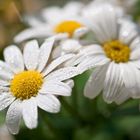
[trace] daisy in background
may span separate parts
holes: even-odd
[[[75,76],[78,72],[76,67],[57,67],[66,61],[72,58],[74,54],[68,54],[60,57],[52,61],[49,59],[51,54],[55,38],[51,37],[44,42],[39,49],[38,41],[33,40],[27,43],[24,48],[23,55],[17,46],[13,45],[8,47],[4,50],[4,54],[5,62],[0,61],[0,78],[1,76],[0,85],[0,92],[1,90],[0,99],[0,110],[2,110],[9,106],[10,106],[7,112],[6,119],[6,123],[9,130],[12,134],[17,134],[19,130],[19,125],[22,116],[27,127],[31,129],[36,128],[37,124],[38,113],[37,108],[38,107],[48,112],[52,113],[56,113],[60,111],[60,103],[56,96],[71,96],[71,91],[70,82],[65,83],[65,81]]]
[[[20,33],[15,37],[15,42],[20,42],[28,39],[35,38],[45,38],[49,36],[56,35],[58,39],[69,38],[67,37],[74,38],[78,38],[84,35],[87,31],[87,29],[84,24],[84,20],[80,13],[83,6],[83,4],[79,2],[71,2],[67,4],[62,8],[58,7],[49,7],[43,10],[42,9],[41,16],[43,20],[42,22],[39,18],[37,19],[32,17],[28,17],[28,23],[29,23],[31,27],[28,29],[26,29]]]
[[[137,69],[140,68],[140,38],[138,35],[137,30],[135,24],[130,21],[125,20],[119,23],[114,7],[106,4],[95,8],[93,12],[92,19],[90,15],[89,25],[92,30],[97,41],[97,43],[90,46],[87,51],[89,56],[86,56],[84,61],[78,65],[78,68],[81,69],[81,73],[89,69],[94,68],[93,72],[90,77],[86,84],[84,91],[84,95],[92,99],[99,95],[103,90],[103,97],[106,102],[110,103],[114,101],[119,104],[131,97],[136,98],[140,98],[140,71]]]

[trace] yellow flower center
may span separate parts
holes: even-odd
[[[43,78],[41,74],[39,72],[30,70],[31,71],[24,71],[14,76],[13,80],[11,82],[10,90],[15,97],[20,99],[23,100],[28,99],[32,97],[34,97],[38,94],[39,88],[40,90],[42,83],[43,85]]]
[[[103,47],[105,52],[107,56],[108,57],[113,61],[115,61],[117,63],[124,62],[122,63],[127,62],[129,61],[130,54],[130,50],[131,51],[129,47],[126,45],[117,40],[113,41],[111,41],[104,44]]]
[[[57,33],[68,33],[70,38],[71,36],[72,38],[72,36],[75,30],[83,26],[83,25],[76,21],[64,21],[60,23],[55,27],[54,31]]]

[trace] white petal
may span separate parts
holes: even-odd
[[[77,53],[78,52],[81,47],[82,49],[82,47],[79,41],[78,41],[74,39],[68,39],[63,41],[62,40],[60,47],[61,45],[62,51],[64,51],[66,53]]]
[[[119,105],[123,103],[124,102],[129,99],[131,94],[130,93],[125,87],[123,87],[120,92],[119,94],[115,100],[115,102]]]
[[[58,47],[54,47],[52,53],[51,57],[52,55],[52,59],[55,59],[61,56],[62,51],[60,46],[56,46]]]
[[[127,90],[129,90],[132,94],[133,95],[137,95],[139,91],[139,84],[138,86],[139,75],[136,74],[139,73],[137,69],[130,64],[129,63],[127,64],[122,64],[120,65],[121,67],[122,74],[124,83]]]
[[[10,82],[4,80],[0,80],[0,86],[9,86],[10,84]]]
[[[64,10],[68,11],[67,10],[70,12],[70,11],[73,12],[74,16],[76,13],[78,14],[83,6],[84,6],[82,2],[72,1],[71,1],[65,5]],[[71,14],[72,14],[72,13],[71,12]]]
[[[47,22],[54,23],[58,22],[59,17],[61,19],[60,17],[63,16],[59,13],[61,13],[61,9],[57,6],[51,6],[53,7],[48,7],[45,9],[43,9],[42,14],[43,17]],[[54,17],[56,18],[51,18]]]
[[[131,56],[130,57],[131,60],[139,60],[140,61],[140,46],[132,51],[131,53]],[[139,44],[140,45],[140,44]]]
[[[63,40],[68,38],[69,36],[69,34],[67,33],[57,33],[59,34],[55,34],[54,36],[57,41]]]
[[[42,21],[37,18],[39,17],[31,16],[27,16],[27,14],[25,18],[24,16],[26,22],[32,27],[36,27],[36,28],[40,26],[40,28],[43,23]]]
[[[48,112],[52,113],[56,113],[60,111],[60,103],[58,99],[54,96],[49,94],[43,95],[39,94],[37,97],[37,103],[40,108]]]
[[[54,43],[54,38],[52,37],[47,39],[46,40],[42,45],[41,44],[40,51],[38,61],[38,65],[39,63],[38,67],[38,71],[42,71],[45,66],[47,63],[52,50]]]
[[[19,131],[19,127],[22,114],[21,111],[22,113],[21,109],[22,111],[21,106],[21,101],[17,100],[13,103],[12,104],[9,108],[6,116],[6,123],[9,130],[12,134],[17,134]]]
[[[28,39],[35,38],[47,37],[48,36],[53,33],[49,32],[51,31],[49,27],[45,24],[41,24],[43,25],[40,25],[40,27],[36,27],[27,29],[18,34],[14,39],[15,42],[21,42]]]
[[[89,30],[85,27],[81,27],[81,28],[75,30],[74,35],[73,34],[74,38],[79,38],[86,34],[88,31]]]
[[[117,21],[117,13],[115,9],[113,8],[115,7],[112,7],[108,5],[107,5],[104,10],[106,9],[107,10],[106,8],[108,8],[108,12],[106,13],[107,12],[103,13],[106,15],[102,15],[103,17],[102,21],[106,23],[102,23],[102,27],[107,37],[106,39],[108,40],[115,39],[116,39],[117,35],[117,26],[118,28]],[[106,21],[103,21],[104,20]]]
[[[12,93],[8,92],[4,92],[0,93],[0,111],[4,109],[10,105],[15,99],[15,97],[13,97]]]
[[[103,42],[109,41],[113,39],[116,39],[117,35],[117,29],[116,12],[112,6],[108,4],[103,4],[105,5],[100,5],[93,7],[92,13],[90,14],[89,21],[90,22],[89,27],[91,27],[95,35],[95,36],[100,43],[105,43]],[[104,12],[105,11],[107,12]]]
[[[104,54],[102,47],[99,45],[95,45],[97,44],[93,45],[86,46],[80,50],[80,52],[74,57],[72,57],[74,58],[65,63],[65,66],[76,66],[76,65],[81,63],[82,61],[82,63],[87,60],[84,60],[88,57],[87,56],[100,54]]]
[[[10,84],[9,82],[13,77],[14,73],[11,68],[8,64],[2,61],[0,61],[0,78],[1,76],[0,81],[0,85],[6,86]]]
[[[140,46],[140,37],[139,36],[137,37],[131,42],[130,46],[131,50],[133,50]]]
[[[85,86],[84,91],[84,95],[89,98],[91,98],[91,99],[96,97],[101,91],[103,88],[104,81],[106,74],[106,70],[107,72],[108,65],[103,65],[105,66],[101,66],[94,69],[90,77]]]
[[[137,89],[137,92],[132,95],[131,93],[131,97],[136,98],[138,98],[139,100],[140,96],[140,77],[139,79],[140,75],[140,71],[137,69],[135,67],[133,72],[135,73],[136,77],[135,79],[137,84],[135,85],[135,89]]]
[[[140,60],[135,60],[137,61],[133,61],[132,64],[136,67],[140,69]]]
[[[85,60],[85,55],[79,53],[72,58],[66,62],[65,61],[64,66],[75,66],[79,64],[80,63]]]
[[[23,57],[21,52],[17,46],[12,45],[12,46],[7,47],[4,51],[4,56],[5,60],[10,66],[14,71],[15,72],[17,73],[23,71],[24,70],[24,66]]]
[[[121,73],[120,69],[119,64],[115,64],[114,62],[111,62],[109,66],[107,71],[105,80],[104,84],[103,95],[105,101],[109,103],[110,103],[115,100],[115,99],[119,93],[121,88],[123,84],[122,77],[121,78]]]
[[[97,44],[94,44],[92,45],[85,46],[81,51],[80,49],[80,53],[87,55],[86,54],[88,55],[97,54],[104,54],[104,52],[102,48],[103,47]]]
[[[11,73],[5,72],[7,71],[1,71],[0,69],[0,80],[7,81],[8,82],[13,78],[13,74]]]
[[[30,42],[26,43],[24,50],[24,55],[23,53],[25,65],[28,70],[32,70],[36,69],[36,68],[38,64],[39,49],[39,46],[37,41],[35,40],[31,40],[33,41],[28,41]]]
[[[9,92],[9,87],[1,86],[0,87],[0,93],[7,92]]]
[[[87,7],[85,12],[86,12],[86,10],[88,15],[88,10],[91,9],[92,10],[94,5],[95,9],[97,5],[106,4],[111,4],[109,5],[113,6],[114,9],[116,13],[118,18],[122,18],[124,15],[124,9],[119,5],[123,3],[117,0],[95,0],[90,3],[89,4]]]
[[[75,67],[64,67],[66,68],[62,68],[55,71],[50,74],[46,77],[45,76],[45,80],[49,80],[47,81],[51,80],[62,81],[67,80],[79,74],[79,69]]]
[[[45,76],[52,71],[57,67],[60,65],[74,56],[73,54],[66,54],[68,55],[64,55],[56,59],[49,64],[51,65],[48,65],[48,66],[44,72],[43,71],[43,75],[45,75]]]
[[[6,71],[6,72],[11,74],[12,73],[13,75],[13,72],[10,66],[11,65],[9,65],[6,63],[0,60],[0,71]]]
[[[71,80],[66,80],[65,82],[69,87],[73,88],[74,86],[74,81],[70,79]]]
[[[100,66],[106,64],[110,62],[110,60],[103,55],[99,55],[95,56],[90,56],[88,57],[82,62],[78,65],[78,69],[80,70],[80,73],[82,73],[87,70],[93,68],[98,67],[96,66]]]
[[[22,104],[22,108],[23,108],[22,112],[23,118],[27,127],[31,129],[38,127],[37,126],[37,117],[38,119],[37,105],[36,100],[33,98],[32,98],[28,100],[24,100]]]
[[[119,34],[119,40],[125,44],[128,44],[132,42],[130,41],[134,41],[133,40],[138,34],[136,28],[136,26],[134,25],[135,24],[129,21],[124,20],[126,21],[122,22],[121,28]]]
[[[53,81],[49,82],[50,81],[45,81],[45,82],[42,87],[40,91],[39,90],[40,93],[51,94],[65,96],[70,96],[71,94],[71,88],[65,83],[57,81]]]

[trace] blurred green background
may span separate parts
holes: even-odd
[[[20,133],[15,136],[11,136],[6,129],[4,124],[6,111],[0,112],[0,140],[140,140],[140,121],[139,100],[129,100],[121,105],[118,106],[114,104],[107,105],[103,100],[101,95],[93,100],[89,100],[83,96],[83,91],[84,85],[89,76],[89,72],[84,73],[84,74],[74,78],[75,86],[71,97],[60,98],[62,104],[62,108],[60,113],[56,114],[50,114],[43,111],[39,109],[39,121],[38,126],[35,130],[30,130],[25,127],[22,122]],[[0,58],[3,58],[2,55],[3,48],[12,43],[12,38],[20,31],[26,27],[22,20],[22,14],[34,14],[38,12],[42,7],[53,5],[63,5],[67,2],[70,2],[70,0],[0,0]],[[139,24],[140,8],[140,1],[138,1],[132,13],[135,21]],[[82,0],[82,2],[86,3],[91,0]]]

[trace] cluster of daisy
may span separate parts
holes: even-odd
[[[51,113],[56,113],[60,111],[60,101],[58,100],[58,96],[70,96],[74,82],[72,78],[88,70],[93,70],[85,86],[84,91],[84,96],[92,99],[102,93],[104,99],[108,104],[113,102],[120,104],[130,98],[136,99],[140,97],[140,36],[138,30],[138,26],[132,20],[132,18],[129,14],[130,10],[128,7],[131,7],[134,3],[130,2],[130,0],[126,0],[123,4],[118,0],[95,0],[87,5],[77,2],[72,2],[67,4],[63,7],[48,7],[42,10],[38,17],[36,16],[25,16],[25,21],[30,27],[24,30],[14,38],[15,43],[24,44],[22,55],[21,49],[14,45],[8,46],[4,51],[4,57],[5,61],[0,60],[0,111],[10,106],[7,112],[6,119],[6,123],[8,128],[11,133],[16,134],[19,132],[20,119],[23,118],[26,126],[31,129],[37,127],[38,112],[37,107]],[[127,8],[124,8],[123,5],[127,5]]]

